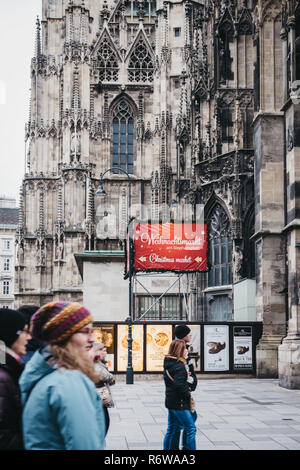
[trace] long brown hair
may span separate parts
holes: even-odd
[[[78,354],[78,351],[71,342],[67,341],[69,342],[58,345],[51,345],[51,351],[54,359],[55,359],[58,369],[65,368],[71,370],[79,370],[83,373],[95,383],[99,382],[100,376],[96,371],[92,359],[87,355],[82,355]]]
[[[179,361],[186,363],[185,357],[186,345],[185,341],[176,339],[172,341],[169,347],[169,349],[167,357],[170,357],[175,358]]]

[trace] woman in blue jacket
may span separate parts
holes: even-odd
[[[23,407],[23,436],[25,449],[30,450],[103,450],[105,445],[105,418],[102,404],[96,390],[95,383],[99,381],[99,377],[95,372],[94,366],[89,353],[94,340],[93,336],[92,317],[89,311],[78,303],[62,302],[52,302],[39,309],[32,318],[32,334],[34,338],[47,344],[45,348],[35,352],[21,376],[19,381]]]

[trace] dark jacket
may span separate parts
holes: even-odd
[[[164,360],[164,379],[166,388],[166,392],[165,403],[166,408],[179,410],[190,409],[190,388],[187,382],[188,374],[185,366],[183,362],[179,361],[175,358],[168,356],[166,356]],[[167,370],[173,378],[175,380],[173,381],[169,378],[166,372]],[[196,387],[196,383],[192,389],[194,390]]]
[[[19,385],[18,384],[18,380],[23,370],[24,366],[8,353],[6,353],[6,364],[0,364],[0,450],[19,450],[23,449],[22,430],[22,409]]]

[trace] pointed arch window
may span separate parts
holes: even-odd
[[[211,268],[208,277],[208,283],[209,287],[216,286],[228,285],[232,284],[232,245],[231,226],[228,215],[220,204],[217,204],[214,209],[210,218],[209,229],[209,260]]]
[[[234,37],[234,29],[232,21],[229,14],[226,12],[219,28],[219,41],[218,39],[219,47],[218,53],[219,63],[219,79],[221,84],[226,84],[226,82],[230,80],[234,80],[234,74],[232,68],[233,59],[231,56],[230,45],[233,41]]]
[[[99,81],[118,81],[118,74],[119,70],[117,57],[115,52],[110,44],[108,39],[105,35],[99,49],[97,57],[98,61],[99,75]]]
[[[115,106],[113,113],[113,118],[112,122],[113,126],[113,166],[118,166],[120,167],[129,173],[133,173],[134,140],[134,114],[132,109],[127,100],[123,99]]]
[[[128,72],[128,78],[130,82],[153,82],[153,77],[154,69],[152,59],[147,47],[142,37],[140,37],[130,58]]]

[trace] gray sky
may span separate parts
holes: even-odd
[[[42,0],[14,0],[8,1],[1,0],[0,31],[0,195],[17,198],[17,205],[19,201],[19,191],[24,173],[24,146],[25,124],[28,120],[29,112],[30,64],[34,52],[35,36],[35,26],[37,14],[41,19]]]

